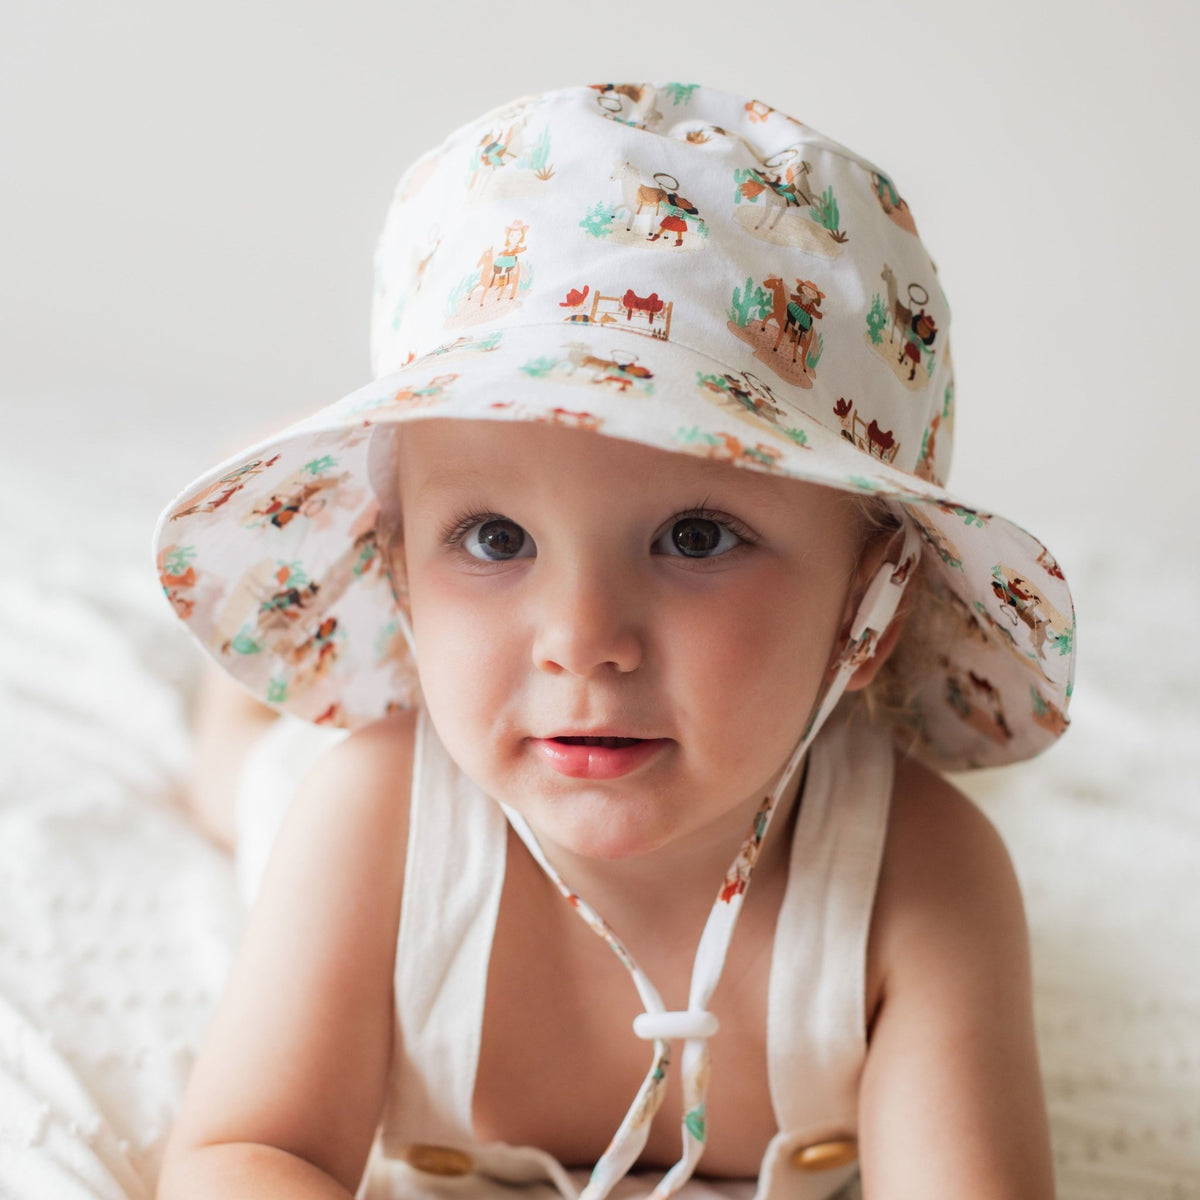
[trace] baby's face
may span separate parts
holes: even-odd
[[[486,793],[523,813],[541,839],[576,854],[606,859],[642,855],[687,838],[740,836],[800,737],[847,619],[862,534],[852,500],[835,491],[551,425],[430,420],[406,427],[399,446],[403,533],[412,625],[424,698],[439,735],[458,764]]]

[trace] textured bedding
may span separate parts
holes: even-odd
[[[162,1147],[194,1053],[230,962],[242,921],[230,862],[189,825],[177,802],[189,755],[187,708],[197,660],[161,598],[146,549],[156,505],[187,472],[158,465],[98,504],[87,488],[89,467],[50,488],[31,465],[16,464],[16,494],[36,501],[0,516],[0,976],[0,1197],[13,1200],[135,1200],[151,1196]],[[1193,560],[1164,569],[1162,548],[1146,544],[1117,570],[1100,537],[1078,532],[1076,545],[1053,543],[1073,582],[1079,606],[1080,662],[1072,731],[1060,745],[1032,764],[961,780],[1006,835],[1024,885],[1033,932],[1039,1030],[1062,1200],[1179,1200],[1200,1196],[1200,701],[1200,639],[1186,619],[1200,590],[1200,569]],[[124,466],[148,461],[128,445],[116,455]]]

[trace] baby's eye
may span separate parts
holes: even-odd
[[[724,554],[742,544],[744,539],[726,524],[711,518],[699,516],[687,516],[676,519],[653,544],[656,553],[693,558],[711,558]]]
[[[461,545],[473,557],[486,561],[503,561],[532,556],[535,544],[523,528],[511,520],[499,517],[489,517],[472,525],[465,530],[461,538]]]

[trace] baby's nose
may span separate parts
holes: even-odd
[[[606,671],[626,674],[636,670],[643,662],[644,646],[632,580],[602,570],[587,569],[564,572],[548,584],[533,641],[533,661],[538,669],[554,673],[561,672],[583,677]]]

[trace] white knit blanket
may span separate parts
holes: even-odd
[[[186,707],[196,660],[158,591],[145,549],[153,508],[110,502],[104,512],[46,486],[33,512],[6,511],[0,522],[5,569],[0,580],[0,1196],[8,1200],[141,1200],[150,1196],[165,1137],[196,1047],[229,964],[241,922],[230,865],[182,817],[176,799],[189,754]],[[1200,1196],[1200,641],[1191,619],[1200,590],[1200,567],[1148,545],[1131,564],[1081,535],[1079,545],[1053,547],[1072,577],[1079,605],[1080,665],[1071,733],[1042,759],[1015,769],[961,780],[1004,831],[1023,881],[1033,930],[1039,1028],[1062,1200],[1180,1200]]]

